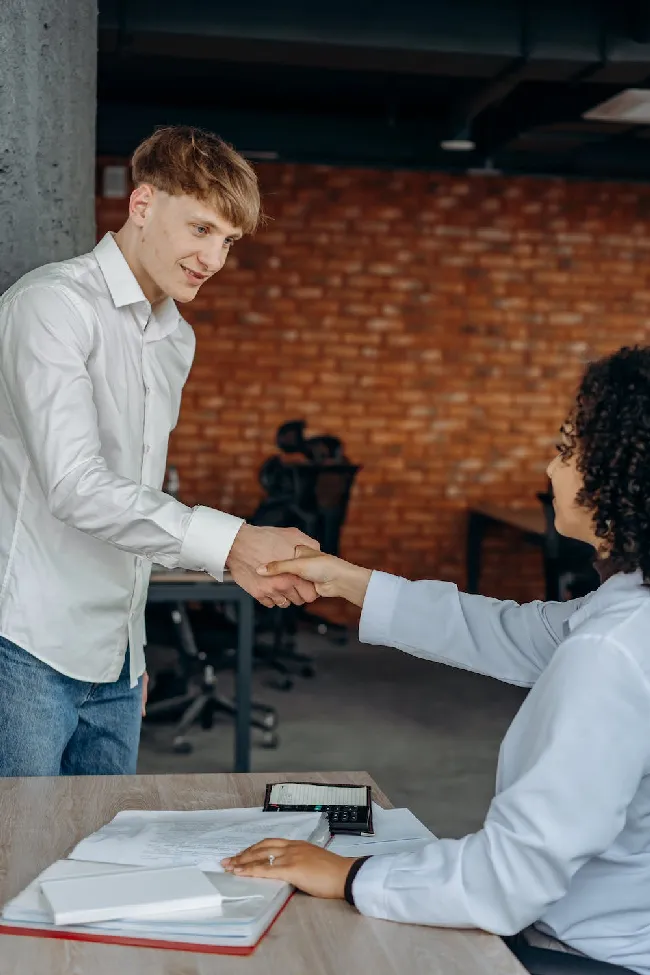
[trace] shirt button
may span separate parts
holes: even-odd
[[[151,449],[150,445],[146,444],[144,446],[144,452],[145,454],[149,453]]]

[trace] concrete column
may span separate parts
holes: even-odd
[[[25,272],[37,266],[85,252],[95,245],[94,193],[97,37],[97,0],[0,0],[0,294]]]

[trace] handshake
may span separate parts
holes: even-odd
[[[226,564],[235,582],[265,606],[287,608],[290,604],[301,605],[314,601],[317,597],[341,597],[358,606],[362,606],[371,574],[370,570],[354,565],[336,557],[321,553],[318,543],[297,529],[289,528],[256,527],[245,524],[240,529],[231,548]]]

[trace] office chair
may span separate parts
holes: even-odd
[[[585,595],[597,588],[600,584],[600,578],[593,564],[595,559],[595,549],[587,543],[560,535],[555,527],[555,519],[551,486],[546,492],[538,492],[537,496],[542,505],[546,527],[543,543],[543,553],[545,580],[546,600],[556,601]]]
[[[318,540],[324,553],[338,555],[340,530],[345,516],[354,473],[348,483],[345,478],[332,472],[333,478],[321,477],[315,490],[315,500],[320,516],[311,531],[303,530]],[[326,465],[332,468],[338,465],[352,467],[344,452],[341,440],[331,435],[322,435],[306,438],[305,433],[306,420],[287,421],[277,430],[276,443],[283,452],[289,454],[301,453],[311,465]],[[348,640],[348,627],[336,623],[306,609],[302,609],[299,614],[305,623],[315,627],[319,634],[327,636],[333,642],[343,644]]]
[[[187,737],[187,733],[194,723],[199,722],[204,730],[212,728],[215,715],[222,713],[234,718],[237,712],[235,700],[219,693],[217,670],[236,665],[237,627],[220,614],[207,614],[210,625],[202,631],[192,618],[197,611],[190,611],[184,602],[146,607],[147,632],[150,642],[162,645],[168,644],[172,623],[174,645],[177,650],[181,673],[175,679],[165,675],[160,682],[154,681],[151,687],[151,702],[147,704],[147,717],[154,720],[167,718],[176,719],[172,740],[172,748],[176,753],[187,754],[192,751],[192,744]],[[278,746],[277,715],[275,708],[253,701],[250,725],[262,731],[257,743],[263,747],[274,748]],[[165,696],[165,690],[171,691],[170,696]]]
[[[352,486],[359,467],[347,462],[340,439],[328,435],[308,438],[304,436],[305,420],[293,420],[282,425],[276,435],[276,442],[283,454],[293,456],[291,463],[277,455],[266,460],[260,470],[259,479],[266,496],[249,520],[251,524],[280,527],[295,527],[319,541],[322,551],[338,555],[340,531],[345,518]],[[273,682],[273,686],[288,690],[292,685],[292,675],[313,676],[314,670],[311,658],[296,651],[295,642],[298,619],[303,620],[334,641],[343,643],[347,638],[347,628],[292,605],[287,610],[258,608],[258,632],[271,633],[271,643],[258,643],[255,650],[258,662],[279,672],[283,678]],[[295,462],[296,455],[307,461]]]
[[[528,972],[532,975],[635,975],[630,969],[593,959],[586,956],[567,952],[538,947],[528,943],[524,935],[520,934],[502,939]]]
[[[313,471],[313,479],[312,492],[318,514],[314,537],[319,541],[323,553],[339,556],[340,536],[347,512],[351,492],[355,479],[360,467],[346,462],[328,462],[316,468],[305,468]],[[302,606],[300,615],[303,620],[314,626],[321,635],[325,635],[335,643],[346,644],[348,637],[347,627],[330,621]],[[304,474],[304,478],[310,477]]]
[[[293,490],[264,500],[250,519],[251,524],[298,528],[318,541],[323,552],[337,555],[341,528],[344,521],[352,485],[359,466],[346,464],[315,465],[307,464],[288,464]],[[333,641],[344,643],[347,638],[347,629],[301,607],[291,606],[286,609],[257,607],[258,632],[271,632],[271,644],[256,642],[256,656],[259,662],[279,672],[283,678],[273,682],[272,686],[288,690],[292,684],[291,676],[310,677],[314,675],[313,661],[309,656],[296,651],[295,646],[298,620],[303,620]]]

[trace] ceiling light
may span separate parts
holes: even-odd
[[[477,147],[472,137],[470,127],[466,125],[461,128],[450,138],[441,140],[440,145],[443,150],[455,152],[467,152],[472,151]]]
[[[473,151],[476,147],[476,143],[470,139],[452,138],[454,139],[442,140],[440,144],[441,148],[447,151],[460,152],[464,152]]]
[[[650,124],[650,90],[630,88],[603,102],[582,114],[583,118],[597,120],[622,123],[643,124]]]

